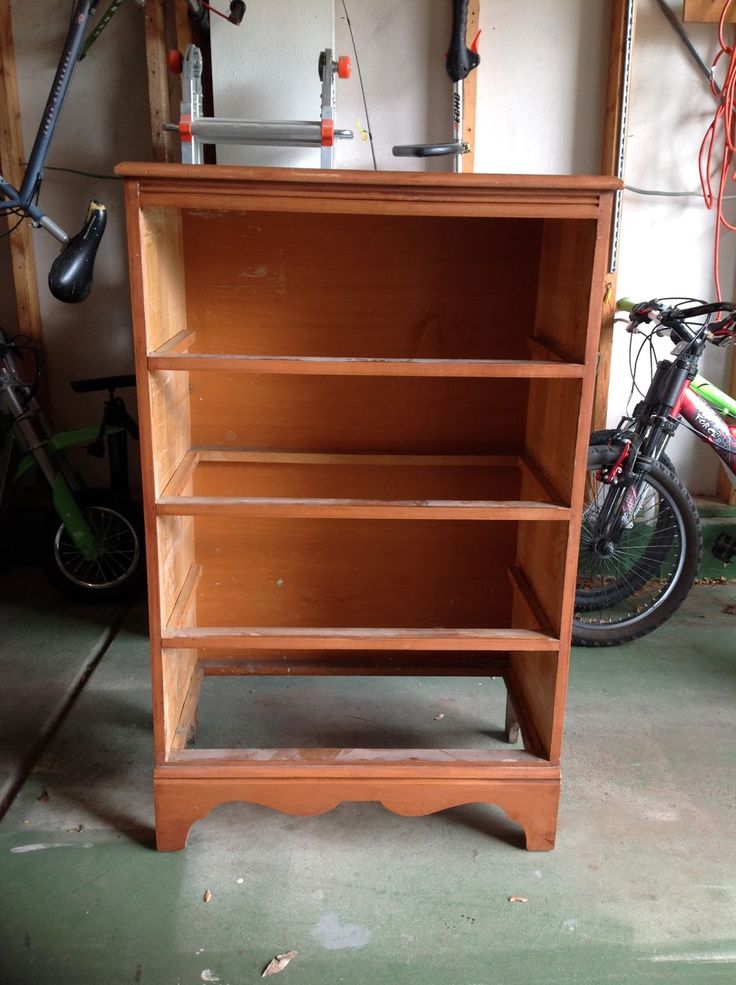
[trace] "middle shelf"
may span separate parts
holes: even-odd
[[[558,649],[562,595],[553,573],[564,570],[569,531],[567,523],[506,520],[476,524],[454,520],[314,519],[232,517],[211,511],[197,516],[162,515],[156,519],[165,646],[239,649],[368,649],[527,650]]]
[[[189,449],[155,504],[157,515],[243,514],[248,516],[411,519],[524,520],[568,520],[570,511],[539,465],[528,455],[484,455],[334,454],[251,451],[215,448]]]

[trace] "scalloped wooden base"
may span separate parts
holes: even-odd
[[[154,783],[156,814],[156,843],[159,851],[176,851],[185,847],[191,825],[220,804],[237,801],[254,803],[294,815],[314,815],[324,813],[347,801],[377,801],[394,813],[406,816],[423,816],[453,807],[479,802],[497,805],[524,830],[527,850],[546,851],[555,847],[560,784],[558,771],[548,766],[549,779],[452,778],[452,766],[445,766],[442,776],[426,777],[415,775],[423,769],[407,764],[406,777],[369,775],[376,770],[368,766],[343,777],[308,775],[309,767],[288,777],[263,776],[247,778],[243,776],[195,778],[177,777],[170,767],[157,768]]]

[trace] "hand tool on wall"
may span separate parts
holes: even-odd
[[[208,15],[210,12],[219,16],[237,26],[241,24],[246,11],[246,5],[244,0],[231,0],[229,7],[229,13],[225,14],[215,7],[208,3],[201,0],[187,0],[190,16],[193,21],[198,24],[206,25],[208,21]]]
[[[453,13],[450,45],[446,57],[446,70],[453,83],[452,112],[453,140],[443,143],[398,145],[393,147],[393,155],[399,157],[425,157],[454,155],[454,171],[461,171],[461,155],[469,152],[469,145],[463,141],[463,107],[464,81],[468,76],[481,62],[477,47],[479,32],[469,48],[466,43],[469,0],[452,0]]]

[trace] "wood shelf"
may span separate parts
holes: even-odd
[[[457,778],[471,778],[480,770],[503,771],[498,775],[505,776],[510,768],[528,776],[530,772],[540,778],[547,778],[559,770],[539,757],[522,750],[434,749],[341,749],[297,748],[245,750],[239,749],[181,750],[173,752],[167,760],[167,766],[173,766],[179,776],[193,776],[198,764],[206,762],[222,776],[232,775],[244,767],[257,769],[271,776],[275,770],[291,770],[297,764],[310,767],[326,776],[337,774],[346,765],[366,766],[383,775],[400,773],[408,760],[415,769],[428,772],[443,771],[449,766]]]
[[[569,520],[570,508],[551,498],[546,480],[529,460],[513,456],[329,455],[199,449],[187,452],[156,504],[156,515],[218,515],[297,518],[521,520]]]
[[[249,801],[294,814],[316,814],[344,801],[376,800],[397,813],[416,816],[471,802],[495,803],[524,828],[527,849],[548,850],[554,846],[560,785],[560,759],[578,540],[611,207],[619,181],[601,178],[383,173],[125,165],[126,201],[141,431],[151,634],[157,847],[166,851],[184,847],[190,825],[225,801]],[[520,724],[525,749],[313,749],[308,727],[302,749],[187,748],[199,719],[235,697],[232,681],[206,679],[256,675],[417,675],[503,677],[508,703],[498,725],[508,741]],[[243,733],[209,732],[211,744],[236,745]],[[268,745],[292,745],[278,727]]]
[[[560,640],[537,631],[510,629],[424,629],[316,628],[268,627],[262,628],[239,626],[202,628],[178,627],[164,630],[161,638],[163,647],[176,648],[195,648],[233,650],[358,650],[362,651],[385,650],[430,650],[534,651],[558,651]]]
[[[474,521],[511,520],[532,521],[569,520],[569,508],[554,505],[520,501],[459,501],[429,500],[418,502],[397,500],[385,501],[330,499],[315,499],[211,497],[176,497],[157,500],[156,515],[218,515],[287,518],[430,520],[470,520]]]
[[[583,364],[536,360],[488,360],[371,358],[238,355],[175,353],[160,354],[155,351],[148,356],[147,362],[149,370],[188,371],[214,371],[231,373],[336,376],[361,376],[510,379],[580,379],[584,374]]]

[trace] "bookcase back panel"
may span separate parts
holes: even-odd
[[[398,452],[435,454],[512,453],[523,449],[529,382],[524,380],[409,379],[380,377],[254,376],[201,371],[190,375],[192,445],[321,452]]]
[[[307,523],[287,520],[245,520],[235,523],[228,517],[196,517],[195,554],[202,571],[197,594],[198,626],[373,627],[417,628],[424,627],[490,627],[510,625],[512,592],[507,570],[513,562],[518,524],[511,522],[482,525],[461,522],[313,520]]]
[[[351,455],[345,465],[330,461],[327,455],[324,461],[202,461],[195,469],[189,495],[224,497],[302,497],[324,499],[375,500],[514,500],[519,498],[522,476],[517,463],[503,460],[474,465],[451,464],[455,456],[439,459],[436,464],[408,464],[388,456],[377,456],[369,463],[356,462]]]
[[[183,217],[188,327],[196,333],[189,352],[393,358],[529,359],[527,340],[533,332],[542,227],[541,220],[270,213],[224,213],[186,212]]]

